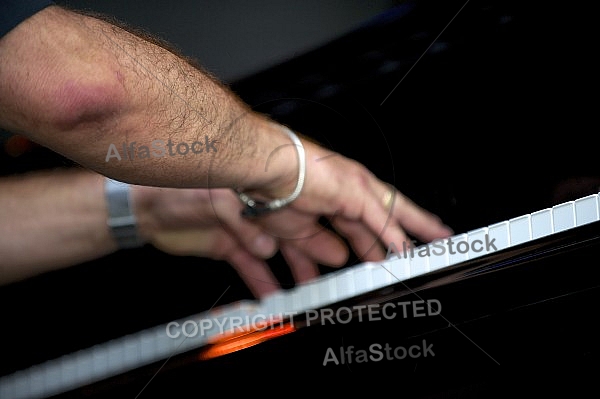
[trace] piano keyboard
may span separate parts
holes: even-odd
[[[414,249],[414,257],[392,256],[381,262],[367,262],[322,276],[311,282],[300,285],[290,290],[280,291],[260,301],[241,301],[177,321],[179,328],[168,331],[172,334],[179,331],[177,338],[167,336],[169,324],[157,326],[45,362],[0,378],[0,399],[31,399],[44,398],[66,392],[158,362],[164,362],[172,356],[204,347],[223,332],[234,331],[243,320],[262,320],[266,317],[276,317],[282,314],[320,309],[363,294],[390,286],[396,283],[491,253],[600,220],[600,198],[597,193],[582,198],[451,237],[439,243],[436,252],[433,242]],[[426,246],[430,247],[429,256],[418,256],[426,251]],[[486,249],[486,239],[494,244]],[[190,320],[197,322],[198,331]],[[455,251],[450,251],[450,239]],[[181,333],[182,326],[187,335]]]

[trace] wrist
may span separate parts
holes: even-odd
[[[287,132],[296,133],[291,129],[276,123],[270,122],[261,128],[260,137],[262,144],[258,143],[261,149],[252,168],[249,169],[246,177],[236,190],[241,191],[261,201],[269,201],[290,196],[294,191],[298,183],[299,172],[299,156],[304,154],[299,154],[298,147],[304,145],[304,140],[297,134],[299,142],[295,142]]]
[[[284,183],[271,193],[263,191],[263,196],[275,195],[275,199],[270,199],[259,196],[242,188],[235,188],[235,191],[245,207],[242,212],[242,216],[251,217],[259,216],[274,211],[278,210],[290,204],[298,198],[302,190],[306,174],[306,159],[304,146],[297,134],[288,128],[282,126],[282,131],[289,139],[291,143],[282,145],[276,148],[270,153],[265,162],[265,172],[268,172],[269,164],[272,158],[280,157],[276,152],[290,146],[294,149],[297,161],[297,175],[293,189],[288,195],[278,194],[277,191],[283,191],[282,188],[287,188],[288,182],[284,179]],[[279,175],[284,177],[285,173]]]
[[[159,217],[157,209],[157,194],[163,189],[156,187],[145,186],[139,185],[130,185],[130,191],[131,199],[137,222],[137,229],[139,236],[146,241],[150,242],[153,236],[163,229],[162,224],[164,224]]]

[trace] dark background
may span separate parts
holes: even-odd
[[[81,0],[58,0],[58,4],[81,10],[91,10],[111,15],[129,24],[146,30],[169,41],[187,55],[197,58],[203,66],[222,80],[230,83],[313,49],[360,26],[367,20],[400,2],[392,0],[333,0],[323,1],[313,0],[297,1],[258,0],[252,1],[230,0],[180,0],[167,2],[155,0],[141,2],[110,0],[99,1]]]
[[[393,184],[418,203],[440,215],[458,234],[600,191],[596,144],[597,42],[593,12],[584,5],[559,2],[485,1],[349,2],[217,2],[177,3],[145,2],[143,7],[124,2],[67,2],[74,7],[94,7],[161,35],[198,59],[257,110],[368,166],[377,176]],[[116,253],[106,258],[4,287],[0,292],[5,323],[12,328],[3,330],[6,354],[0,371],[7,372],[99,342],[206,310],[227,289],[221,303],[252,297],[228,265],[195,258],[174,258],[146,248]],[[595,276],[581,272],[598,265],[592,250],[572,258],[563,257],[564,273],[546,273],[540,266],[519,285],[512,279],[520,275],[472,283],[459,297],[480,298],[486,291],[514,296],[553,295],[547,288],[561,285],[561,279],[584,280],[595,287]],[[593,295],[567,305],[560,303],[561,316],[572,314],[567,323],[573,334],[556,342],[557,346],[574,348],[567,363],[555,359],[557,368],[567,367],[594,343],[588,334],[579,346],[570,346],[584,329],[576,323],[590,317],[577,306],[596,302]],[[555,307],[499,320],[505,330],[533,331],[533,326],[565,325]],[[16,158],[2,157],[3,171],[10,172],[67,163],[54,155],[37,148]],[[270,262],[286,288],[293,284],[280,257]],[[538,347],[522,358],[524,363],[540,364],[544,348]],[[485,339],[489,350],[503,337],[488,334]],[[459,293],[447,290],[447,304]],[[583,313],[569,314],[569,305]],[[498,344],[496,354],[507,349]],[[462,365],[459,355],[451,360]],[[468,334],[478,338],[476,329]],[[456,301],[466,307],[469,301]]]

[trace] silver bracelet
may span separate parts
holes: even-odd
[[[247,217],[254,217],[280,209],[294,201],[299,196],[304,184],[306,169],[305,151],[302,143],[295,133],[286,128],[285,131],[294,143],[298,156],[299,171],[297,184],[293,192],[286,198],[273,200],[269,202],[264,202],[253,199],[243,192],[237,191],[238,196],[245,206],[244,210],[242,212],[242,216]]]
[[[129,184],[117,181],[109,178],[105,178],[105,195],[109,214],[107,223],[114,238],[121,249],[130,248],[135,248],[143,246],[144,242],[138,235],[136,218],[132,210]]]

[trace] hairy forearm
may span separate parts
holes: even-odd
[[[261,188],[293,186],[296,171],[293,163],[285,161],[294,155],[289,139],[281,132],[280,127],[252,111],[224,86],[187,60],[160,45],[100,19],[68,11],[55,6],[41,11],[18,26],[0,41],[0,123],[5,129],[26,134],[34,140],[83,165],[115,179],[137,184],[180,187],[228,187]],[[273,150],[286,145],[286,151],[276,151],[269,163],[269,171],[265,170],[266,161]]]
[[[0,284],[8,283],[48,271],[70,266],[98,258],[113,252],[118,248],[112,237],[106,223],[108,214],[104,194],[103,179],[101,175],[80,169],[65,170],[59,169],[0,178],[0,279]]]

